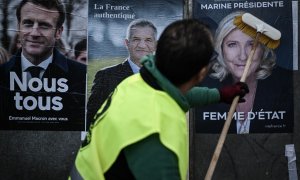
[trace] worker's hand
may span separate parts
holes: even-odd
[[[240,96],[239,102],[245,102],[245,98],[244,100],[243,98],[249,91],[247,84],[242,82],[237,82],[237,83],[233,85],[225,86],[219,89],[220,97],[220,102],[224,102],[228,104],[231,104],[233,100],[236,96]]]

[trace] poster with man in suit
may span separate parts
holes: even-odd
[[[62,43],[65,36],[64,31],[68,31],[65,22],[70,20],[64,3],[59,0],[24,0],[20,1],[12,1],[11,3],[16,5],[14,10],[16,25],[15,30],[18,44],[19,44],[17,51],[12,54],[8,62],[0,65],[0,115],[0,129],[9,130],[75,130],[79,131],[85,129],[85,113],[86,81],[86,65],[75,61],[69,53],[72,47],[61,47]],[[73,6],[73,8],[86,6],[86,1]],[[9,29],[3,29],[2,34],[9,32]],[[84,31],[81,37],[85,38]]]
[[[88,123],[92,121],[96,113],[108,96],[122,80],[135,73],[138,73],[141,65],[139,60],[145,55],[154,53],[156,49],[156,42],[163,29],[170,23],[176,20],[183,18],[183,1],[178,1],[156,0],[152,1],[140,0],[127,1],[117,0],[118,1],[107,0],[101,1],[91,0],[89,4],[89,16],[88,35],[89,39],[88,43],[89,47],[88,54],[89,58],[88,77],[88,91],[87,114],[87,119]]]

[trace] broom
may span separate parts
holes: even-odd
[[[245,82],[254,54],[259,42],[265,45],[270,49],[274,49],[278,47],[280,42],[281,32],[264,22],[249,13],[244,13],[244,15],[238,16],[234,19],[234,24],[241,30],[246,34],[255,39],[254,44],[249,54],[243,74],[240,80],[241,82]],[[218,160],[221,151],[228,131],[230,125],[237,105],[240,97],[236,96],[233,101],[230,108],[224,125],[212,158],[207,172],[204,180],[211,180],[212,176]]]

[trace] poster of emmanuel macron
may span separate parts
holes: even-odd
[[[23,0],[16,6],[17,32],[19,43],[19,47],[16,53],[11,55],[9,60],[0,66],[0,95],[0,129],[11,130],[84,130],[85,126],[85,106],[86,72],[86,65],[73,60],[57,48],[57,43],[60,39],[64,30],[64,23],[66,15],[64,4],[58,0]]]

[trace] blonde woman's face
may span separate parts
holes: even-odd
[[[239,29],[235,29],[229,33],[224,39],[222,45],[222,51],[225,63],[229,71],[235,79],[240,79],[243,73],[246,63],[247,59],[254,44],[254,39],[244,33],[240,30]],[[255,72],[259,66],[261,60],[263,55],[263,49],[260,43],[256,49],[251,65],[249,69],[248,76],[255,76]]]

